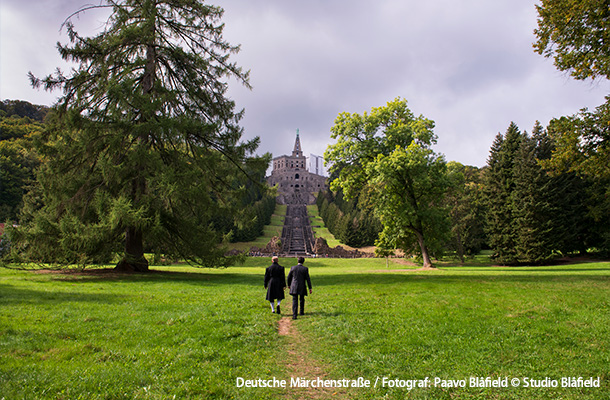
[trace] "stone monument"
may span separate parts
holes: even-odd
[[[299,135],[299,130],[297,129],[295,144],[291,155],[282,155],[273,159],[273,168],[271,174],[267,179],[267,183],[271,186],[277,186],[278,190],[277,202],[280,204],[299,204],[306,205],[315,203],[315,196],[319,191],[327,189],[327,180],[324,176],[309,172],[307,168],[307,158],[303,155]]]

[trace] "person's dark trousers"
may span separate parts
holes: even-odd
[[[293,318],[296,318],[298,313],[298,309],[299,303],[300,301],[300,315],[304,315],[304,313],[305,295],[293,295],[292,312],[293,310]]]

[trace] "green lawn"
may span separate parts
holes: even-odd
[[[302,378],[347,379],[425,379],[468,380],[473,377],[534,379],[559,382],[558,388],[442,388],[352,388],[328,397],[358,399],[609,399],[610,395],[610,261],[545,267],[504,268],[480,266],[442,267],[437,271],[407,271],[392,261],[387,269],[384,259],[307,259],[315,291],[307,300],[308,315],[293,322],[298,339],[278,335],[278,316],[271,313],[264,299],[263,273],[270,260],[250,258],[243,267],[218,270],[203,270],[186,267],[163,267],[147,275],[79,274],[50,274],[0,269],[0,399],[210,399],[254,399],[293,398],[294,389],[237,388],[236,378],[290,380],[295,362],[286,351],[290,340],[297,340],[310,364],[320,367]],[[600,377],[601,388],[561,388],[561,377]],[[289,268],[296,260],[281,259],[281,264]],[[290,305],[284,303],[285,316]]]
[[[346,248],[347,246],[338,241],[325,225],[323,220],[319,214],[317,205],[308,205],[307,208],[310,219],[310,223],[314,232],[314,236],[317,238],[320,237],[325,239],[330,247],[335,247],[341,245]]]

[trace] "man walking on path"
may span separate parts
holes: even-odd
[[[289,294],[293,296],[293,303],[292,307],[293,315],[293,319],[297,319],[298,309],[299,301],[300,303],[300,315],[304,315],[305,296],[307,295],[307,286],[309,289],[309,293],[312,294],[312,286],[309,274],[308,268],[303,265],[304,261],[304,257],[298,257],[298,265],[292,267],[288,275],[288,285],[290,288]]]
[[[280,306],[281,300],[285,298],[284,291],[286,287],[285,268],[279,265],[277,256],[272,256],[272,265],[266,268],[264,282],[264,286],[267,290],[266,300],[270,302],[272,313],[276,312],[280,315]],[[274,310],[274,302],[277,298],[277,308]]]

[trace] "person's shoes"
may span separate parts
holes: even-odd
[[[295,316],[292,317],[293,320],[296,320],[297,318],[296,314]]]
[[[278,305],[276,308],[276,312],[277,314],[281,314],[280,310],[280,306]]]
[[[301,312],[300,314],[301,316],[305,315],[304,312]]]

